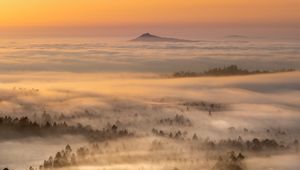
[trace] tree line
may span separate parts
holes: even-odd
[[[288,143],[278,142],[277,140],[273,139],[267,139],[269,138],[263,139],[254,138],[251,140],[245,140],[240,136],[236,139],[224,139],[217,141],[211,140],[208,138],[204,139],[204,140],[199,138],[196,133],[194,134],[191,139],[192,140],[197,142],[197,148],[192,148],[194,149],[205,150],[217,150],[228,149],[242,151],[257,152],[277,152],[290,151],[299,152],[299,142],[297,138],[293,141]],[[177,140],[190,140],[187,137],[188,132],[185,131],[183,132],[179,130],[174,132],[167,132],[163,130],[159,130],[153,127],[152,132],[152,133],[157,136],[164,137]]]
[[[172,77],[177,78],[191,77],[210,76],[223,76],[242,75],[261,74],[270,73],[283,72],[287,72],[296,71],[293,69],[285,69],[270,71],[264,70],[260,70],[250,71],[246,69],[242,69],[240,68],[236,65],[228,65],[230,66],[218,67],[209,69],[203,72],[182,71],[181,71],[173,73]]]
[[[184,126],[192,126],[192,124],[191,120],[182,115],[180,115],[176,114],[174,118],[164,118],[159,120],[159,124],[168,125],[173,126],[171,125]]]
[[[69,125],[65,122],[50,122],[48,121],[42,124],[35,121],[32,121],[27,117],[14,118],[10,116],[6,116],[4,117],[0,117],[0,138],[4,139],[15,138],[26,137],[39,136],[43,137],[48,136],[74,135],[79,135],[83,136],[89,140],[94,141],[99,141],[114,138],[128,136],[133,136],[134,134],[130,132],[126,129],[121,129],[116,125],[111,125],[100,130],[98,129],[94,129],[88,125],[85,126],[81,124],[73,125]]]

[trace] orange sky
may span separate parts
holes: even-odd
[[[34,27],[50,27],[73,26],[102,26],[107,27],[116,26],[120,27],[133,25],[137,26],[158,25],[219,25],[262,25],[271,25],[291,27],[299,26],[300,16],[300,0],[0,0],[0,28],[7,28]]]

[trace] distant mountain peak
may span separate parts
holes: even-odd
[[[152,34],[147,32],[147,33],[142,34],[140,37],[156,37],[158,36],[152,35]]]
[[[196,42],[194,41],[181,39],[171,38],[166,37],[162,37],[155,35],[152,34],[148,32],[144,33],[136,38],[130,41],[146,42]]]
[[[148,33],[144,33],[137,38],[135,39],[150,39],[153,38],[151,39],[156,38],[157,39],[162,37],[157,36],[147,32]]]

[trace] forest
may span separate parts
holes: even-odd
[[[283,69],[270,71],[268,70],[256,70],[252,71],[238,67],[237,65],[230,65],[228,66],[212,68],[202,72],[183,71],[181,71],[173,73],[172,77],[176,78],[193,77],[212,76],[233,76],[244,75],[263,74],[277,73],[284,72],[289,72],[296,71],[293,69]]]

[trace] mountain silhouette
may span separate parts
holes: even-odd
[[[187,40],[174,38],[164,37],[157,36],[149,33],[145,33],[136,38],[130,41],[143,42],[195,42],[197,41]]]

